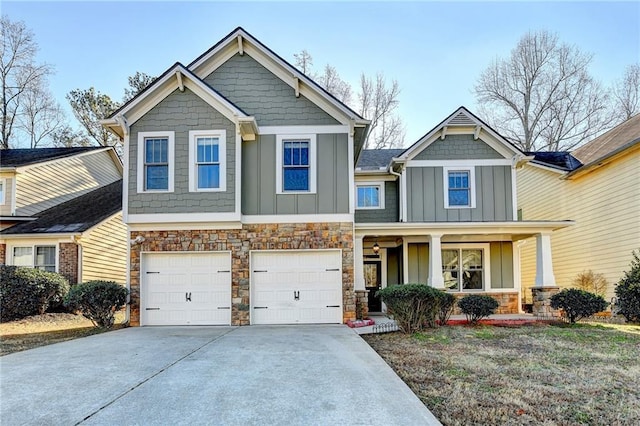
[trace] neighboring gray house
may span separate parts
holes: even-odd
[[[187,66],[177,63],[102,123],[125,141],[123,213],[131,244],[127,279],[131,290],[130,320],[132,325],[221,324],[340,323],[356,317],[356,305],[380,311],[364,280],[378,270],[382,285],[420,280],[438,287],[453,286],[453,276],[472,275],[473,291],[463,280],[456,292],[483,291],[508,300],[510,312],[519,310],[511,296],[519,293],[513,241],[565,225],[515,222],[513,170],[524,156],[463,108],[406,151],[361,152],[370,124],[240,27]],[[369,158],[375,170],[354,170],[358,158]],[[452,176],[464,185],[448,188],[442,185]],[[458,270],[451,256],[465,257]],[[374,256],[372,250],[375,243],[382,249]],[[445,276],[428,272],[445,269]]]

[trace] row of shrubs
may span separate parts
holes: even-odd
[[[58,274],[37,269],[0,265],[0,321],[5,322],[43,313],[47,311],[65,309],[71,312],[80,312],[85,317],[90,319],[96,327],[111,328],[115,320],[115,312],[125,305],[128,293],[127,289],[118,283],[110,281],[91,281],[71,286],[65,278]]]

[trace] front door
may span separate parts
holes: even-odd
[[[368,299],[368,306],[369,312],[381,312],[382,308],[381,299],[375,295],[380,288],[381,284],[381,261],[364,261],[364,276],[366,289],[369,290]]]

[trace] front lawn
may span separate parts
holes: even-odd
[[[444,425],[486,425],[529,424],[568,425],[579,424],[640,425],[640,326],[619,327],[626,331],[607,327],[590,325],[566,326],[536,325],[513,328],[484,326],[476,327],[448,326],[408,336],[400,333],[365,335],[365,339],[387,362]]]

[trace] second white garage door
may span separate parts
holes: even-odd
[[[203,253],[184,252],[180,253],[143,253],[141,259],[141,314],[142,325],[229,325],[231,321],[231,254],[227,252]]]
[[[251,272],[252,300],[251,306],[252,324],[338,323],[342,323],[342,270],[341,252],[337,250],[308,250],[304,251],[255,251],[251,253]]]

